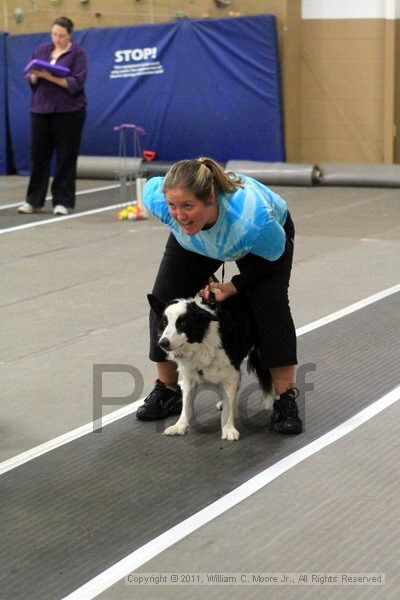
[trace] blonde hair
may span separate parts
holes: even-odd
[[[194,194],[199,200],[205,202],[209,199],[213,192],[218,193],[231,193],[243,186],[243,182],[235,173],[229,172],[225,172],[221,166],[211,158],[205,157],[201,157],[197,159],[183,160],[175,163],[166,174],[163,187],[163,192],[178,188],[182,188],[187,190]]]

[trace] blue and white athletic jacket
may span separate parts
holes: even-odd
[[[283,229],[287,214],[287,207],[285,201],[277,194],[264,185],[252,178],[239,174],[245,188],[239,188],[231,194],[218,194],[219,212],[218,218],[214,225],[191,236],[185,233],[176,220],[170,215],[165,197],[162,191],[164,181],[164,177],[156,177],[149,180],[143,188],[143,202],[147,209],[167,225],[181,246],[190,251],[223,261],[236,261],[250,252],[270,261],[276,260],[284,253],[286,237]]]

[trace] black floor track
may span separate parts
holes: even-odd
[[[400,294],[396,294],[304,335],[299,338],[300,372],[306,372],[306,381],[315,387],[303,396],[302,409],[306,429],[303,435],[288,437],[269,431],[267,415],[260,411],[259,399],[251,379],[244,377],[240,414],[237,423],[241,436],[240,442],[227,442],[220,439],[219,413],[215,409],[215,394],[211,391],[202,391],[196,404],[196,428],[181,438],[162,436],[165,423],[142,423],[132,415],[103,428],[102,433],[91,433],[4,474],[0,479],[1,547],[0,595],[2,600],[62,598],[150,540],[219,498],[277,461],[322,435],[399,385],[400,343]]]

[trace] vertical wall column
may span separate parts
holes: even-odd
[[[394,145],[396,134],[395,94],[396,86],[396,16],[399,10],[400,1],[396,0],[385,0],[385,36],[384,59],[385,70],[384,75],[384,128],[383,151],[384,163],[391,164],[394,162]]]
[[[287,0],[285,3],[285,20],[283,24],[281,62],[282,85],[284,112],[285,140],[287,162],[299,162],[301,154],[300,124],[301,118],[301,34],[301,4],[300,0]]]
[[[300,162],[301,140],[300,136],[301,106],[300,88],[301,82],[301,10],[302,0],[266,0],[262,2],[254,0],[244,0],[240,5],[242,15],[257,12],[262,8],[262,12],[266,14],[275,14],[277,21],[279,48],[282,98],[283,104],[286,159],[289,162]]]
[[[398,42],[399,34],[400,0],[342,0],[335,2],[328,0],[303,0],[302,7],[302,98],[301,162],[331,162],[388,163],[398,162],[400,146],[394,125],[399,125],[400,109],[398,99],[400,95],[399,72],[400,63]]]

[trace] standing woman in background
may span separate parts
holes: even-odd
[[[32,91],[31,106],[31,173],[25,203],[19,207],[18,212],[28,214],[38,211],[44,206],[50,175],[50,164],[54,150],[56,157],[55,173],[51,188],[53,200],[53,214],[66,216],[75,205],[75,191],[76,167],[83,127],[86,116],[86,99],[84,87],[88,69],[86,52],[82,47],[72,41],[73,23],[69,18],[61,17],[55,20],[51,29],[51,42],[38,45],[31,58],[38,59],[60,66],[67,67],[70,71],[66,77],[56,77],[46,70],[31,70],[28,77]]]

